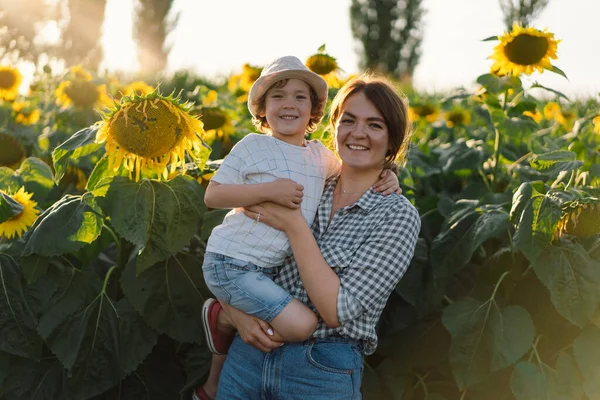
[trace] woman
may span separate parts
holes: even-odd
[[[270,329],[266,323],[228,307],[224,307],[240,335],[233,341],[219,381],[217,399],[253,399],[270,398],[293,399],[359,399],[362,368],[362,354],[372,354],[377,346],[376,326],[389,295],[405,272],[413,255],[420,227],[419,214],[404,196],[393,194],[385,197],[373,191],[372,187],[384,168],[405,157],[410,136],[406,104],[389,83],[381,78],[364,76],[348,82],[337,94],[331,106],[331,123],[335,129],[337,150],[342,162],[341,174],[327,182],[313,227],[308,226],[300,212],[270,203],[249,207],[245,212],[250,218],[257,218],[260,212],[260,221],[285,232],[289,239],[294,257],[287,259],[275,281],[316,312],[320,318],[319,325],[310,339],[304,342],[282,344],[271,340]]]

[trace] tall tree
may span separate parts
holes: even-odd
[[[510,31],[514,22],[520,23],[524,26],[529,26],[531,22],[548,4],[550,0],[499,0],[504,17],[504,23],[508,31]]]
[[[52,7],[44,0],[22,0],[18,1],[10,0],[0,0],[0,59],[10,58],[13,63],[17,59],[27,60],[36,62],[37,58],[44,50],[41,46],[37,45],[34,41],[42,24],[56,16],[52,11]]]
[[[166,68],[169,49],[165,43],[166,37],[172,29],[172,25],[167,21],[167,17],[172,6],[173,0],[138,0],[136,11],[136,17],[134,29],[134,37],[137,43],[138,49],[138,58],[141,71],[143,75],[151,75],[162,71]]]
[[[412,77],[414,70],[420,59],[420,48],[422,40],[422,19],[424,12],[422,5],[422,0],[352,0],[350,11],[352,33],[354,38],[360,43],[362,47],[359,51],[361,68],[367,68],[403,78]]]
[[[103,57],[102,49],[100,41],[104,20],[106,4],[106,0],[67,0],[67,7],[69,15],[67,25],[62,34],[63,45],[62,56],[68,66],[80,64],[91,70],[97,71],[99,65]]]

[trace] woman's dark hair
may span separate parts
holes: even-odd
[[[368,73],[348,81],[338,92],[332,102],[330,110],[330,124],[332,132],[336,131],[335,126],[342,113],[343,106],[347,98],[357,93],[363,93],[373,104],[383,116],[388,132],[389,149],[386,156],[383,168],[397,170],[397,166],[404,164],[408,147],[412,133],[408,117],[408,106],[406,98],[385,78]]]

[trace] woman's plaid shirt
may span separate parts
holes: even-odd
[[[414,206],[403,196],[394,194],[386,196],[376,193],[370,188],[355,204],[338,210],[330,224],[328,220],[332,210],[333,194],[338,178],[336,177],[327,182],[312,228],[313,233],[324,258],[340,278],[340,289],[337,300],[337,313],[341,326],[337,328],[327,328],[322,319],[312,337],[326,337],[332,335],[339,335],[363,342],[365,355],[373,353],[377,345],[377,337],[375,328],[389,296],[405,272],[412,258],[420,229],[420,217]],[[297,265],[293,257],[288,257],[275,280],[279,284],[296,298],[316,311],[311,302],[300,278]]]

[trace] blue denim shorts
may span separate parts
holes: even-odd
[[[251,400],[273,399],[300,400],[308,399],[317,400],[340,400],[361,399],[360,389],[362,377],[362,346],[359,342],[337,336],[319,339],[310,339],[304,342],[296,342],[288,343],[268,353],[263,352],[245,343],[236,334],[219,379],[217,399],[237,400]]]
[[[204,278],[208,287],[217,298],[246,313],[257,317],[267,322],[271,322],[292,300],[292,296],[272,280],[276,272],[274,268],[262,268],[251,263],[216,253],[207,252],[204,257],[203,270]]]

